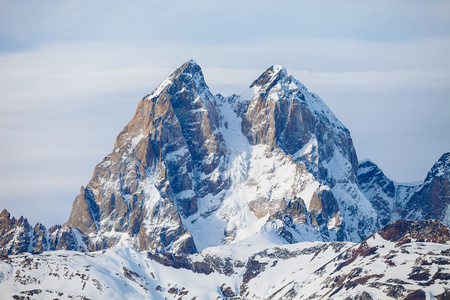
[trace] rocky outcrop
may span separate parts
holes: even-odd
[[[283,223],[272,223],[287,241],[294,242],[313,236],[321,239],[358,240],[368,235],[375,228],[372,213],[359,210],[356,202],[366,201],[356,189],[356,154],[348,131],[317,96],[311,93],[283,69],[275,66],[269,69],[252,84],[255,94],[250,100],[232,96],[228,98],[211,95],[200,68],[194,61],[189,61],[178,69],[153,92],[142,99],[134,116],[117,138],[113,151],[95,169],[92,179],[75,200],[67,226],[79,229],[88,239],[87,248],[92,251],[119,245],[129,245],[137,249],[155,252],[190,253],[217,243],[199,241],[205,234],[205,228],[214,228],[225,220],[225,226],[215,239],[229,242],[249,236],[246,226],[254,227],[254,233],[261,229],[245,223],[253,222],[245,211],[235,209],[239,189],[246,190],[243,202],[262,225],[265,218],[268,223],[278,220]],[[365,216],[359,220],[343,222],[346,213],[341,210],[342,203],[348,203],[354,214]],[[277,173],[283,172],[284,167],[294,174],[285,184],[280,184]],[[333,195],[343,189],[354,190],[355,195],[347,199]],[[300,225],[315,228],[317,234],[306,233]],[[266,165],[269,160],[280,164],[279,168]],[[336,164],[343,168],[342,175],[335,172]],[[235,165],[239,159],[241,164],[236,171]]]
[[[428,242],[446,244],[450,241],[450,231],[448,227],[436,220],[417,221],[417,222],[406,220],[397,220],[385,226],[377,232],[383,239],[401,244],[409,243],[413,241],[420,242]]]
[[[447,286],[450,282],[448,251],[450,243],[450,232],[448,228],[438,221],[413,221],[399,220],[387,225],[366,239],[346,249],[317,269],[305,279],[300,280],[290,277],[292,281],[288,283],[271,295],[273,298],[318,299],[350,299],[416,299],[415,296],[428,294],[438,298],[448,294]]]
[[[381,299],[415,299],[426,296],[432,299],[447,299],[449,294],[450,274],[450,243],[448,239],[449,229],[437,221],[416,222],[399,220],[389,225],[357,244],[346,242],[312,242],[284,245],[267,243],[267,248],[246,242],[206,249],[198,253],[189,255],[177,255],[170,253],[146,253],[127,248],[115,248],[89,253],[66,252],[60,251],[33,255],[27,254],[9,256],[0,254],[0,284],[3,298],[23,299],[28,296],[48,299],[59,298],[80,298],[109,299],[113,298],[188,299]]]
[[[54,226],[47,230],[42,224],[38,223],[33,228],[28,222],[26,218],[20,217],[19,219],[11,218],[10,214],[5,208],[0,215],[0,255],[8,255],[17,254],[25,252],[38,253],[38,252],[54,250],[62,250],[87,251],[86,245],[87,239],[79,230],[63,226]]]
[[[268,69],[250,86],[254,91],[254,95],[243,118],[242,125],[242,131],[248,137],[250,144],[266,144],[273,149],[279,146],[285,153],[300,159],[308,166],[308,170],[321,179],[333,179],[323,164],[333,158],[335,150],[339,151],[346,160],[350,162],[352,170],[351,175],[355,175],[357,168],[357,156],[348,130],[334,115],[318,96],[310,93],[303,84],[298,81],[283,68],[279,66],[273,66]],[[304,146],[309,146],[312,148],[301,151]],[[314,144],[307,143],[314,140]],[[310,152],[304,157],[306,151]]]
[[[264,207],[268,210],[272,220],[275,216],[270,207],[276,207],[276,215],[281,211],[304,224],[314,227],[327,239],[338,240],[359,240],[375,229],[375,213],[359,190],[356,177],[357,163],[356,153],[349,132],[317,95],[311,93],[298,81],[283,68],[279,66],[273,66],[267,69],[250,87],[255,95],[248,101],[243,101],[248,107],[244,110],[239,110],[242,114],[242,131],[251,145],[265,145],[275,153],[280,153],[291,158],[295,166],[295,175],[300,174],[296,180],[300,190],[288,196],[292,199],[300,198],[304,200],[305,208],[287,209],[280,199],[260,198],[248,204],[256,214],[265,215]],[[306,178],[310,174],[315,182],[315,188],[308,186]],[[298,218],[299,212],[307,210],[307,213]],[[288,207],[298,207],[289,203]],[[361,206],[367,207],[361,211]]]

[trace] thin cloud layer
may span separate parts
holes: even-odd
[[[280,47],[270,48],[262,42],[240,47],[235,45],[229,46],[193,47],[179,48],[173,45],[154,49],[150,44],[139,42],[130,42],[125,46],[115,42],[82,42],[58,43],[40,47],[17,53],[0,54],[0,87],[2,91],[0,111],[27,109],[41,105],[41,101],[60,101],[65,98],[77,96],[81,98],[93,95],[136,90],[149,91],[178,66],[191,57],[196,59],[203,67],[209,83],[212,87],[249,85],[260,72],[272,64],[282,64],[301,80],[325,91],[360,91],[393,90],[411,87],[420,88],[444,89],[450,86],[450,59],[446,58],[450,50],[450,38],[442,38],[400,43],[376,43],[347,40],[329,40],[307,39],[303,41],[285,39],[271,42],[277,45],[292,45],[288,49]],[[228,94],[233,91],[229,89],[217,92]]]

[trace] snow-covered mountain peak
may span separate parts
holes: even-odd
[[[286,69],[285,68],[278,65],[275,65],[270,67],[263,73],[252,83],[250,87],[261,87],[268,86],[268,90],[269,89],[280,81],[289,77],[289,74],[288,74]]]
[[[202,100],[205,101],[214,101],[214,98],[210,91],[205,81],[203,73],[199,65],[194,60],[190,60],[178,68],[151,93],[146,96],[145,99],[152,100],[156,100],[161,95],[165,93],[173,95],[176,94],[182,94],[182,96],[189,97],[194,101]]]
[[[367,158],[361,160],[357,163],[360,165],[365,165],[363,164],[371,165],[375,165],[375,164],[371,159]]]
[[[348,130],[338,119],[318,95],[309,92],[305,85],[304,85],[292,75],[285,68],[278,65],[275,65],[270,67],[255,80],[250,87],[250,94],[244,94],[242,100],[252,100],[250,104],[249,110],[255,109],[259,110],[261,101],[270,103],[262,105],[269,106],[279,106],[283,105],[291,109],[295,110],[295,106],[299,104],[309,111],[318,120],[323,123],[327,123],[327,126],[333,127],[337,131],[345,131],[348,135]],[[284,104],[269,104],[272,102],[284,102]]]
[[[252,84],[255,94],[246,99],[235,95],[228,97],[211,95],[200,67],[191,59],[178,68],[150,94],[140,101],[135,115],[118,136],[113,150],[95,169],[91,180],[75,199],[70,217],[64,227],[47,230],[25,226],[4,216],[2,225],[9,233],[2,244],[8,253],[20,252],[24,249],[85,249],[91,251],[117,246],[128,246],[142,251],[184,253],[194,253],[204,248],[243,241],[262,232],[288,243],[309,240],[335,240],[360,241],[389,221],[402,217],[404,201],[396,201],[398,195],[411,195],[417,189],[397,188],[374,164],[361,162],[359,173],[357,157],[350,134],[318,96],[311,93],[281,66],[271,66]],[[436,185],[441,194],[432,195],[437,207],[446,196],[448,183],[443,181]],[[436,175],[446,171],[448,157],[436,169]],[[423,207],[419,193],[414,200],[418,207]]]
[[[180,299],[350,299],[411,299],[417,293],[439,299],[446,299],[450,280],[449,239],[450,209],[449,153],[444,154],[433,167],[424,183],[416,186],[395,185],[371,160],[358,161],[349,132],[319,97],[311,93],[281,66],[271,66],[252,85],[253,93],[248,96],[212,96],[196,61],[190,60],[177,69],[150,94],[140,101],[134,116],[118,136],[113,150],[96,167],[91,180],[75,199],[70,217],[66,224],[47,229],[39,223],[33,228],[25,218],[14,219],[5,209],[0,214],[0,289],[15,299],[34,297],[44,299],[57,297],[98,299],[125,298]],[[415,222],[400,220],[373,234],[379,228],[398,219],[425,220],[436,219],[442,221]],[[95,253],[82,254],[66,251],[36,254],[48,250],[70,250]]]
[[[289,74],[285,68],[278,65],[275,65],[270,67],[264,72],[252,83],[250,87],[253,91],[254,95],[253,98],[263,95],[269,95],[268,100],[283,100],[284,98],[285,91],[298,87],[292,85],[294,78]],[[303,88],[305,86],[301,85]]]
[[[370,180],[374,180],[378,182],[379,184],[380,180],[386,181],[390,181],[385,175],[382,171],[377,165],[376,163],[369,159],[365,159],[358,162],[358,169],[357,174],[360,181],[362,181],[360,180],[367,181],[364,179]]]

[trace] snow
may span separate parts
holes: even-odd
[[[142,129],[141,128],[141,133],[137,136],[133,138],[131,143],[133,150],[139,142],[145,137],[142,133]]]
[[[313,135],[307,143],[299,150],[293,155],[292,156],[293,160],[296,161],[300,158],[305,157],[306,157],[307,160],[311,161],[313,156],[318,150],[317,151],[318,143],[316,137]],[[318,163],[317,160],[316,163]]]
[[[285,199],[292,199],[295,193],[309,203],[314,192],[321,187],[311,174],[298,174],[299,165],[279,150],[272,151],[266,145],[250,145],[247,138],[241,133],[241,120],[234,111],[231,103],[225,98],[217,98],[221,122],[220,131],[226,144],[227,156],[220,166],[209,175],[211,181],[220,175],[229,180],[230,188],[215,195],[209,194],[202,198],[197,199],[199,212],[182,222],[192,234],[198,250],[231,242],[235,243],[248,238],[260,232],[269,218],[269,214],[263,212]],[[257,217],[249,207],[249,203],[255,203],[261,207],[261,216]],[[232,237],[225,238],[224,232],[232,233]],[[301,176],[302,185],[298,185],[299,180],[298,176]],[[310,235],[303,230],[305,237]],[[310,144],[314,144],[313,138]]]
[[[78,248],[82,248],[81,247],[87,250],[88,248],[85,242],[83,241],[81,232],[77,229],[73,229],[75,228],[71,229],[71,230],[73,234],[74,235],[77,242]]]
[[[213,184],[224,182],[228,185],[225,189],[199,197],[195,192],[195,186],[172,196],[175,208],[178,200],[196,197],[198,212],[188,217],[182,216],[182,224],[192,235],[198,250],[220,245],[238,242],[249,238],[264,230],[268,233],[277,235],[276,223],[267,223],[271,214],[275,213],[280,207],[295,197],[302,198],[309,212],[311,200],[314,194],[324,190],[330,190],[343,205],[359,207],[365,215],[372,216],[372,212],[367,205],[367,200],[348,179],[353,170],[349,161],[336,149],[332,159],[324,162],[323,166],[328,169],[331,181],[338,181],[338,186],[329,186],[322,180],[317,180],[312,173],[306,171],[304,163],[309,162],[317,171],[319,164],[319,144],[315,135],[311,133],[309,141],[291,156],[287,155],[279,148],[273,149],[265,145],[251,145],[241,129],[241,119],[235,111],[239,104],[249,99],[254,99],[267,91],[269,101],[288,101],[294,99],[309,109],[316,119],[340,134],[346,130],[319,97],[309,92],[306,87],[294,78],[282,66],[273,65],[268,84],[261,86],[256,85],[243,95],[226,98],[219,96],[215,97],[211,94],[200,70],[195,62],[191,61],[179,72],[175,72],[146,98],[156,97],[170,86],[177,79],[173,76],[184,77],[182,81],[188,83],[179,90],[189,93],[191,98],[199,103],[194,113],[208,114],[212,110],[217,110],[220,121],[220,127],[213,128],[215,136],[222,136],[227,150],[216,169],[206,174],[197,171],[189,175],[196,181],[209,182]],[[145,197],[144,207],[147,212],[151,211],[162,199],[157,187],[161,183],[155,184],[158,170],[147,170],[146,179],[139,184],[138,192],[144,191]],[[297,223],[291,233],[299,240],[322,239],[316,228],[307,228]],[[168,153],[163,158],[166,163],[175,162],[190,155],[187,145]],[[337,229],[348,216],[344,214],[329,218],[327,228]],[[118,179],[112,182],[102,182],[109,193],[121,188],[121,184]],[[130,140],[132,150],[144,137],[142,132]],[[154,226],[162,226],[146,219],[145,224],[149,233],[155,230]],[[214,147],[216,140],[205,140],[204,148]],[[216,156],[204,156],[203,162],[211,162]],[[133,195],[122,195],[128,205]],[[124,153],[124,159],[132,159],[130,153]],[[356,241],[361,237],[356,235],[350,239]],[[351,225],[357,228],[357,219]]]
[[[371,159],[367,158],[361,160],[357,163],[360,165],[365,163],[368,162],[375,165],[375,164]]]
[[[307,209],[310,211],[310,203],[312,199],[314,193],[319,190],[320,184],[320,183],[316,181],[313,182],[313,183],[309,185],[299,194],[300,196],[304,201]]]
[[[162,92],[164,90],[170,85],[173,83],[172,78],[168,77],[170,78],[165,79],[154,91],[145,97],[145,99],[149,100],[153,98],[158,97]]]
[[[333,291],[339,291],[333,298],[342,299],[348,296],[354,297],[363,291],[367,292],[375,299],[387,299],[387,287],[400,280],[407,293],[412,290],[423,289],[430,298],[442,293],[449,282],[443,279],[428,283],[411,279],[410,274],[419,266],[429,272],[431,279],[438,272],[448,274],[450,270],[449,265],[438,262],[449,258],[444,254],[450,250],[450,244],[442,244],[413,242],[401,245],[383,239],[378,233],[358,244],[346,242],[341,243],[305,242],[288,245],[265,229],[252,236],[233,244],[207,248],[199,253],[183,257],[188,261],[199,263],[209,262],[211,266],[219,267],[227,261],[232,268],[232,272],[227,275],[214,269],[208,276],[179,266],[175,268],[158,263],[147,255],[127,247],[116,247],[97,252],[83,253],[62,250],[33,255],[28,254],[14,255],[0,261],[0,287],[2,291],[2,297],[10,299],[15,295],[25,295],[29,291],[36,290],[33,299],[79,299],[84,297],[92,299],[193,299],[223,299],[220,287],[225,286],[229,287],[242,298],[251,299],[285,298],[294,299],[307,299],[313,295],[321,298]],[[338,289],[339,285],[365,277],[369,279],[355,286]],[[373,255],[358,254],[357,249],[376,247]],[[246,277],[250,280],[244,283],[242,278],[250,272],[255,276]],[[256,264],[257,268],[249,269]]]

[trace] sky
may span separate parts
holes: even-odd
[[[274,64],[282,65],[312,92],[318,94],[350,131],[359,160],[370,158],[395,182],[421,181],[442,154],[450,150],[450,1],[295,1],[291,0],[271,1],[260,0],[238,1],[152,1],[94,1],[74,0],[14,1],[0,0],[0,209],[6,208],[15,217],[26,216],[32,225],[39,221],[48,227],[67,221],[73,202],[81,187],[89,182],[96,164],[112,151],[116,137],[133,115],[140,99],[151,91],[178,67],[193,58],[202,68],[206,81],[212,92],[227,95],[244,91],[261,73]]]

